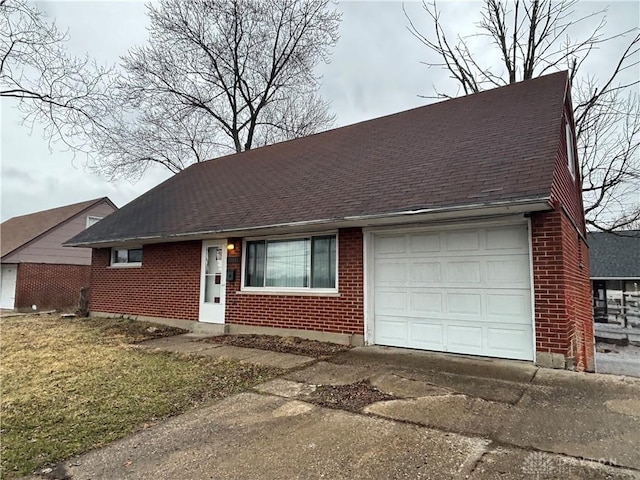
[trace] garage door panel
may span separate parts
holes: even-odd
[[[503,321],[528,325],[531,323],[531,318],[530,299],[529,292],[519,292],[515,293],[490,293],[486,294],[486,315],[489,320],[494,321]]]
[[[509,226],[505,227],[494,227],[485,230],[485,248],[488,250],[514,250],[524,254],[528,254],[528,245],[527,230],[519,226]]]
[[[375,342],[379,344],[509,358],[528,359],[533,358],[533,337],[528,238],[527,227],[521,224],[484,228],[404,233],[403,235],[381,233],[374,238],[374,263],[373,276],[375,319]]]
[[[469,316],[481,318],[482,316],[482,295],[479,293],[462,293],[449,291],[446,296],[447,313],[452,314]]]
[[[382,345],[397,346],[405,346],[408,344],[409,336],[409,322],[403,320],[401,321],[395,318],[382,315],[376,318],[376,341]]]
[[[406,253],[406,235],[398,235],[396,236],[385,236],[377,238],[375,247],[376,251],[379,255],[400,254]]]
[[[410,345],[415,348],[435,350],[443,350],[446,344],[445,339],[445,329],[442,323],[424,321],[419,319],[413,319],[410,323]]]
[[[428,313],[432,314],[443,313],[444,306],[443,305],[443,294],[438,292],[418,291],[410,292],[410,310],[414,313]]]
[[[475,229],[467,230],[454,231],[445,233],[445,243],[447,251],[477,251],[480,247],[480,240],[479,231]]]
[[[448,284],[480,284],[481,280],[481,266],[479,260],[470,260],[464,261],[458,260],[460,261],[448,262],[444,263],[445,273],[445,279]]]
[[[375,311],[383,315],[394,315],[403,314],[408,315],[407,293],[403,292],[383,290],[376,291],[375,300]]]
[[[514,285],[528,287],[530,283],[529,278],[529,262],[528,257],[518,256],[513,256],[509,257],[501,256],[486,261],[485,271],[486,273],[485,277],[486,281],[496,285]]]
[[[432,254],[441,251],[441,246],[440,233],[434,234],[426,234],[410,235],[410,250],[412,254],[428,253]]]
[[[374,266],[376,274],[376,285],[382,286],[393,285],[407,285],[409,264],[405,261],[399,260],[391,260],[388,259],[376,261]]]
[[[409,279],[412,285],[438,285],[442,283],[441,264],[436,262],[426,262],[416,261],[410,265],[409,269],[410,269]]]
[[[533,341],[530,329],[524,329],[502,328],[495,326],[487,328],[487,349],[490,355],[500,357],[504,357],[525,360],[533,360],[533,356],[531,353],[531,346]]]
[[[447,329],[448,351],[458,353],[463,353],[481,354],[483,349],[483,328],[480,326],[469,325],[449,325]]]

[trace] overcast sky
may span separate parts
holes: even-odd
[[[453,84],[442,70],[429,69],[419,62],[430,58],[426,48],[406,30],[407,21],[400,2],[358,2],[340,2],[338,7],[343,14],[340,40],[333,53],[331,63],[321,67],[319,71],[323,76],[322,95],[331,101],[333,110],[337,117],[336,127],[419,106],[432,102],[417,96],[433,94],[433,85],[453,92]],[[120,208],[168,177],[169,173],[159,168],[149,170],[143,179],[134,185],[124,180],[111,183],[85,170],[81,161],[57,145],[50,146],[42,138],[42,130],[30,131],[19,124],[19,116],[14,103],[3,99],[1,106],[1,217],[3,221],[11,217],[108,195]],[[70,40],[68,47],[73,54],[80,55],[87,53],[101,63],[113,64],[131,47],[145,43],[147,21],[144,4],[140,2],[111,1],[107,2],[85,1],[62,2],[46,1],[37,4],[62,28],[69,30]],[[640,2],[614,1],[605,3],[588,1],[580,4],[580,11],[585,13],[609,7],[607,31],[613,33],[640,26]],[[477,2],[440,2],[443,17],[452,32],[470,33],[477,19],[482,4]],[[605,75],[625,40],[607,46],[594,54],[585,71],[598,76]],[[405,7],[416,24],[428,33],[430,24],[419,2],[407,2]],[[636,70],[627,74],[637,77],[640,73]]]

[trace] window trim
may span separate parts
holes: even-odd
[[[88,215],[86,218],[86,224],[85,222],[86,227],[84,228],[88,228],[93,225],[94,225],[104,218],[105,217],[101,217],[92,215]],[[92,220],[92,219],[97,221],[91,224],[90,225],[90,220]]]
[[[120,247],[112,247],[110,254],[110,261],[109,268],[136,268],[142,266],[142,261],[138,262],[115,262],[115,255],[118,250],[141,250],[143,253],[143,246],[132,246],[124,248]]]
[[[253,237],[245,237],[242,241],[242,256],[240,282],[240,291],[237,293],[254,294],[278,294],[305,295],[303,294],[318,295],[326,294],[329,296],[335,296],[339,291],[339,233],[336,229],[329,231],[324,231],[308,233],[277,235]],[[245,285],[246,276],[247,242],[264,240],[268,241],[273,240],[295,240],[316,237],[330,236],[335,235],[336,241],[335,270],[335,287],[329,288],[295,287],[253,287]]]
[[[576,176],[576,163],[575,142],[573,129],[570,123],[568,118],[565,118],[565,138],[567,158],[567,166],[570,174],[574,180]]]

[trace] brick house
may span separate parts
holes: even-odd
[[[94,248],[90,308],[94,315],[119,314],[231,333],[276,333],[360,344],[374,344],[533,361],[548,366],[593,370],[593,337],[588,257],[569,85],[563,72],[196,164],[149,191],[96,226],[70,240],[67,245]]]
[[[91,268],[91,250],[64,248],[62,243],[118,209],[107,197],[97,199],[12,218],[1,224],[1,286],[0,293],[2,309],[30,310],[34,304],[37,309],[60,309],[77,306],[81,287],[89,287]]]

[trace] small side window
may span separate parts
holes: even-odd
[[[100,221],[103,217],[92,216],[88,216],[86,219],[86,228],[88,228],[93,225]]]
[[[123,249],[121,248],[113,248],[111,258],[111,266],[140,266],[142,263],[142,256],[143,250],[141,246],[136,248]]]
[[[568,121],[565,124],[566,139],[567,159],[567,165],[570,173],[574,179],[575,177],[576,170],[575,167],[575,146],[573,132],[570,125]]]

